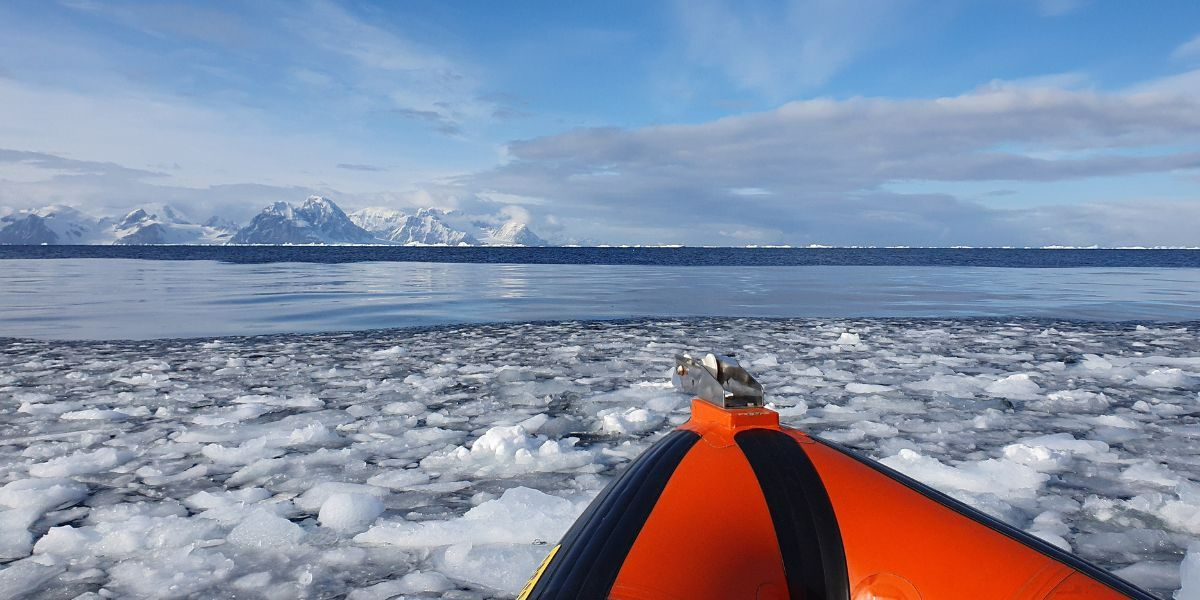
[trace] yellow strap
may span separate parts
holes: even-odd
[[[561,545],[556,545],[543,560],[535,572],[526,583],[521,592],[515,600],[527,600],[540,578],[559,549]]]

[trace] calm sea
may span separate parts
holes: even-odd
[[[1024,317],[1079,320],[1200,321],[1200,250],[882,249],[262,247],[0,246],[0,336],[51,339],[135,339],[371,329],[475,322],[709,316],[800,317]]]

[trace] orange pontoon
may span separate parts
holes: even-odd
[[[878,600],[984,600],[1153,599],[1149,594],[1110,573],[841,446],[780,425],[777,413],[762,407],[762,388],[732,360],[710,354],[703,359],[677,357],[677,382],[694,395],[691,419],[646,451],[597,497],[530,579],[518,600],[577,599],[664,600],[734,599]]]

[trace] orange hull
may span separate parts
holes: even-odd
[[[693,418],[644,453],[598,497],[564,537],[519,596],[520,600],[613,598],[618,600],[685,599],[989,600],[1152,599],[1149,594],[1107,572],[850,451],[778,424],[778,414],[763,408],[726,409],[694,399]]]

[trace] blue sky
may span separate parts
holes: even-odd
[[[454,208],[470,215],[523,219],[546,238],[589,243],[924,245],[1200,245],[1200,67],[1200,3],[1179,0],[1138,5],[1097,0],[690,2],[453,2],[343,3],[338,2],[170,3],[17,0],[0,5],[0,211],[63,203],[99,214],[170,202],[200,221],[215,213],[243,221],[269,202],[326,194],[348,209],[370,206]]]

